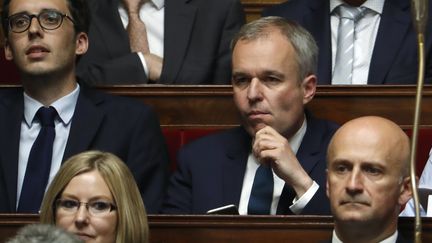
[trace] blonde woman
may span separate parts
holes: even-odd
[[[119,243],[126,242],[147,243],[149,234],[146,211],[137,186],[131,173],[125,164],[116,156],[110,153],[95,151],[88,151],[73,156],[64,163],[49,187],[42,202],[40,218],[42,224],[53,224],[75,234],[86,242],[115,242]]]

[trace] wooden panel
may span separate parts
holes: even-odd
[[[224,86],[109,86],[98,88],[114,94],[137,98],[154,107],[159,115],[162,126],[186,127],[190,126],[197,127],[203,127],[234,126],[239,124],[238,114],[232,99],[232,89],[230,85]],[[356,117],[367,115],[377,115],[389,118],[404,128],[412,128],[413,115],[416,91],[416,86],[329,86],[319,86],[315,98],[307,106],[315,116],[335,121],[341,124]],[[432,127],[432,86],[424,87],[422,113],[422,127]]]
[[[328,216],[218,216],[198,215],[194,216],[178,215],[150,215],[149,220],[151,243],[200,243],[239,242],[239,243],[248,242],[319,242],[330,238],[333,227],[333,222],[332,217]],[[14,235],[19,228],[27,224],[37,223],[38,219],[38,215],[26,215],[0,214],[0,242],[4,242],[8,238]],[[407,238],[411,238],[413,230],[413,218],[399,218],[399,231]],[[432,218],[423,218],[422,221],[423,242],[432,242]]]
[[[241,0],[244,10],[246,14],[246,21],[249,22],[257,19],[261,17],[262,10],[276,4],[286,1],[282,0]]]
[[[208,85],[200,86],[173,86],[152,85],[146,86],[122,85],[118,86],[101,86],[97,89],[117,95],[135,98],[153,107],[157,113],[163,127],[184,128],[192,127],[196,128],[203,127],[231,127],[239,124],[239,117],[232,98],[232,89],[231,85],[217,86]],[[372,115],[382,116],[392,120],[405,129],[412,127],[413,115],[416,91],[416,86],[329,86],[319,86],[315,97],[307,107],[315,116],[335,121],[340,124],[359,116]],[[432,86],[424,87],[421,123],[423,128],[432,128]],[[0,85],[0,89],[5,89],[17,86],[9,85]]]

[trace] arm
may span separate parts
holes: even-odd
[[[291,186],[296,193],[298,199],[313,185],[313,181],[300,164],[290,146],[288,140],[268,125],[256,133],[253,145],[253,152],[257,159],[262,163],[270,163],[276,175],[285,181],[285,183]]]
[[[173,214],[192,214],[192,179],[191,172],[188,168],[187,159],[183,150],[180,150],[178,154],[178,161],[177,168],[170,180],[168,188],[162,207],[162,213]]]
[[[148,79],[145,73],[142,63],[137,53],[127,53],[121,56],[115,57],[116,58],[105,57],[106,53],[96,53],[97,51],[88,50],[90,51],[84,56],[80,60],[77,67],[77,76],[86,83],[91,85],[106,84],[125,84],[123,83],[134,84],[147,83]]]
[[[129,145],[128,158],[129,167],[134,175],[142,196],[148,214],[153,214],[158,212],[161,206],[163,197],[166,187],[168,175],[168,166],[169,162],[167,149],[162,132],[161,131],[158,120],[154,112],[149,109],[143,109],[140,113],[135,124],[134,131]]]
[[[231,79],[231,50],[230,45],[231,41],[235,35],[239,30],[244,23],[245,25],[245,15],[241,3],[237,0],[232,0],[230,6],[226,16],[225,21],[220,39],[218,51],[217,56],[217,60],[214,69],[214,75],[213,79],[215,83],[213,84],[229,84]]]

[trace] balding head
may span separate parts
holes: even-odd
[[[370,116],[352,120],[343,125],[334,135],[329,146],[327,158],[328,163],[327,182],[327,194],[330,200],[331,208],[335,221],[335,233],[344,242],[379,242],[393,234],[397,227],[397,221],[400,207],[408,201],[411,196],[411,189],[408,174],[410,150],[410,144],[407,136],[398,125],[384,118]]]
[[[328,158],[334,155],[335,150],[341,147],[354,146],[369,147],[376,152],[385,153],[388,162],[398,166],[400,166],[402,175],[407,176],[409,171],[410,141],[405,132],[395,123],[385,118],[374,116],[365,116],[349,121],[339,128],[332,138],[328,148]]]

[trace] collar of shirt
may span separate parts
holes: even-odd
[[[396,230],[391,236],[383,240],[378,243],[396,243],[396,242],[398,235],[398,231]],[[338,237],[335,231],[336,230],[333,230],[332,239],[332,243],[343,243]]]
[[[57,100],[51,104],[56,110],[59,116],[59,120],[65,125],[69,124],[71,121],[78,98],[80,89],[79,83],[76,87],[72,92],[65,96]],[[43,104],[29,96],[24,92],[24,119],[28,127],[32,126],[36,113]]]
[[[368,9],[372,10],[377,13],[380,14],[382,14],[385,0],[369,0],[365,2],[360,6],[366,7]],[[330,0],[330,13],[334,13],[332,12],[339,6],[346,3],[342,0]]]
[[[250,153],[248,157],[245,174],[243,180],[242,189],[240,197],[239,205],[238,209],[240,214],[243,215],[247,214],[248,204],[253,184],[253,182],[256,171],[260,164],[253,154],[254,153]],[[285,182],[280,178],[273,172],[274,185],[273,196],[270,213],[272,215],[276,214],[279,201]],[[296,154],[307,129],[307,122],[305,118],[301,127],[289,140],[289,143],[292,150]]]

